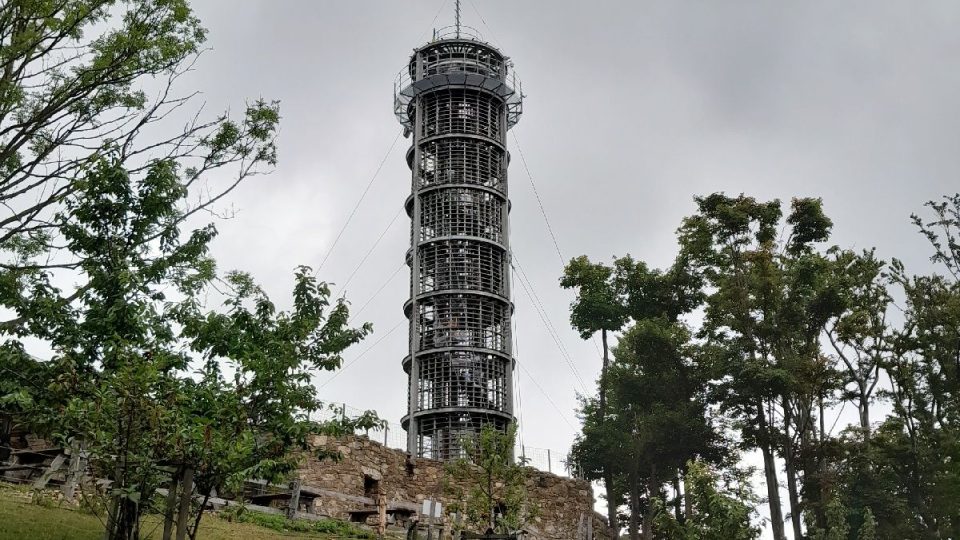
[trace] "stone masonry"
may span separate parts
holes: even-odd
[[[337,452],[343,457],[338,461],[307,457],[299,470],[299,477],[304,490],[319,492],[313,504],[315,513],[348,520],[350,511],[372,504],[375,490],[385,495],[389,507],[417,509],[425,499],[440,501],[446,509],[450,502],[443,492],[444,467],[442,462],[420,458],[409,458],[404,451],[388,448],[363,436],[333,437],[315,436],[312,441],[314,448]],[[528,473],[527,490],[530,502],[538,508],[538,517],[526,526],[529,540],[588,540],[587,532],[592,530],[592,539],[607,539],[605,520],[593,510],[594,500],[591,485],[586,481],[561,477],[531,468]]]

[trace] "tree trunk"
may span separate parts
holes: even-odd
[[[654,515],[654,500],[656,496],[657,498],[659,485],[656,479],[656,467],[651,467],[650,476],[647,482],[647,504],[644,515],[643,524],[643,540],[653,540],[653,533],[654,525],[653,521]]]
[[[172,540],[173,531],[174,525],[175,509],[177,502],[177,495],[180,476],[181,472],[179,468],[172,474],[166,499],[166,505],[164,513],[164,523],[162,535],[162,540]]]
[[[630,511],[629,532],[630,540],[639,540],[639,534],[638,530],[640,509],[640,483],[636,474],[632,474],[630,481]]]
[[[819,434],[816,456],[817,473],[819,497],[819,510],[817,517],[818,527],[826,529],[827,525],[826,512],[826,505],[829,498],[829,495],[826,483],[826,463],[824,457],[824,445],[827,435],[825,425],[825,417],[824,412],[823,395],[818,396]]]
[[[683,513],[682,499],[686,496],[681,494],[680,483],[680,470],[678,469],[673,479],[674,499],[674,505],[675,517],[678,523],[683,524],[685,521],[685,517]]]
[[[619,538],[620,534],[620,528],[617,515],[617,500],[615,496],[613,482],[613,476],[609,471],[604,471],[604,480],[607,502],[608,527],[613,538]],[[607,336],[607,332],[604,328],[601,332],[603,351],[603,356],[599,389],[598,424],[602,425],[605,419],[606,401],[606,375],[609,364],[609,352]]]
[[[601,425],[605,417],[606,403],[606,386],[607,372],[609,364],[609,351],[607,335],[607,329],[602,329],[601,333],[603,353],[602,365],[600,377],[599,392],[599,403],[598,412]]]
[[[182,489],[181,493],[177,519],[177,523],[176,540],[185,540],[187,534],[188,520],[190,512],[192,495],[193,495],[193,476],[194,472],[192,468],[187,467],[183,473],[182,480]]]
[[[693,516],[695,511],[690,493],[690,485],[686,471],[684,471],[683,478],[683,496],[685,519],[691,519]]]
[[[801,525],[801,513],[798,495],[797,482],[796,467],[793,442],[790,431],[790,427],[792,420],[792,410],[786,397],[783,398],[784,416],[784,455],[788,486],[788,493],[790,506],[791,518],[794,539],[803,539]]]
[[[859,401],[859,411],[860,427],[868,437],[869,436],[870,430],[869,403],[869,397],[866,390],[861,387]]]
[[[774,540],[786,540],[779,490],[775,460],[772,446],[769,440],[769,427],[766,421],[763,403],[758,403],[758,421],[762,433],[767,440],[763,440],[759,445],[763,456],[765,479],[767,487],[769,508]]]
[[[487,478],[489,502],[489,530],[495,530],[495,506],[493,491],[493,476],[492,471],[488,471],[488,478]],[[431,507],[431,514],[428,523],[432,523],[433,517]]]
[[[620,529],[617,509],[618,505],[614,490],[612,474],[604,472],[604,482],[607,501],[608,527],[612,538],[619,538],[620,534]]]

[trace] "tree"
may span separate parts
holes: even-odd
[[[885,262],[876,258],[874,250],[868,250],[859,255],[851,251],[835,251],[832,258],[833,275],[837,282],[836,289],[842,296],[842,310],[825,325],[824,332],[846,371],[846,384],[853,384],[852,397],[856,402],[860,420],[860,428],[866,432],[870,431],[870,405],[880,379],[882,365],[889,362],[892,333],[887,322],[887,312],[892,300],[888,292],[884,272]]]
[[[155,173],[157,161],[178,169],[183,181],[180,187],[193,195],[177,199],[181,206],[164,228],[137,241],[160,242],[178,224],[217,203],[243,180],[272,166],[277,158],[273,138],[278,115],[276,104],[258,101],[247,107],[242,121],[231,120],[226,113],[207,120],[186,110],[194,93],[177,94],[176,83],[180,76],[192,67],[206,34],[186,0],[42,0],[5,2],[0,8],[0,202],[9,212],[0,218],[0,282],[4,282],[0,305],[13,311],[14,317],[0,322],[0,332],[22,334],[31,311],[50,306],[63,308],[78,299],[91,284],[74,279],[86,261],[70,249],[55,216],[69,211],[64,204],[84,188],[84,178],[106,158],[137,181]],[[38,289],[24,288],[24,275],[42,271],[45,282],[32,280]],[[52,287],[49,283],[77,283],[63,291]],[[216,170],[226,183],[212,182],[210,173]]]
[[[886,421],[894,447],[894,463],[899,467],[902,491],[911,512],[911,520],[921,538],[960,536],[960,511],[954,502],[960,494],[960,470],[956,465],[960,456],[960,398],[956,390],[960,385],[960,275],[960,194],[939,201],[926,204],[934,212],[932,221],[913,216],[914,223],[934,248],[931,260],[946,273],[914,276],[908,275],[902,263],[896,260],[891,263],[891,280],[902,289],[905,299],[903,328],[897,333],[890,363],[885,367],[890,381],[889,397],[895,414]]]
[[[538,511],[527,501],[526,484],[526,469],[520,464],[514,463],[513,455],[516,432],[516,425],[512,423],[504,433],[490,424],[486,424],[476,435],[463,439],[463,457],[446,465],[446,491],[457,501],[454,510],[464,513],[469,524],[479,529],[490,529],[502,534],[511,534],[520,530]]]
[[[602,428],[606,415],[607,389],[607,371],[610,363],[608,333],[619,331],[628,319],[622,291],[618,287],[619,283],[613,278],[613,268],[599,263],[593,263],[584,255],[571,260],[565,268],[560,283],[563,288],[572,288],[577,290],[577,297],[571,304],[570,325],[578,331],[583,339],[591,339],[599,330],[601,334],[602,350],[602,362],[599,380],[598,400],[596,409],[598,429]],[[613,472],[601,469],[600,475],[604,482],[607,502],[608,526],[613,534],[619,534],[618,519],[618,497],[615,492]]]
[[[625,460],[631,503],[630,538],[636,538],[641,507],[646,506],[642,521],[644,539],[653,538],[655,499],[662,507],[661,485],[675,477],[688,461],[698,458],[719,461],[721,454],[718,434],[707,420],[701,382],[688,354],[689,331],[682,325],[658,319],[645,319],[638,322],[622,336],[615,351],[616,361],[611,367],[611,400],[617,420],[614,424],[624,430],[627,442],[617,459]]]
[[[747,482],[742,482],[734,490],[726,489],[719,485],[719,476],[706,464],[699,461],[691,461],[687,467],[688,484],[691,488],[688,494],[695,510],[682,524],[678,522],[667,513],[660,514],[657,526],[660,533],[667,533],[662,537],[680,540],[752,540],[759,537],[761,531],[751,524],[752,504],[757,502]]]
[[[819,199],[794,199],[784,225],[790,231],[781,243],[776,240],[782,217],[780,201],[759,202],[749,196],[729,197],[720,193],[697,198],[698,213],[685,219],[679,231],[681,253],[704,278],[711,291],[706,298],[705,321],[698,335],[703,339],[702,359],[713,371],[712,399],[739,422],[743,442],[762,451],[774,539],[785,539],[775,457],[778,447],[790,442],[798,374],[809,372],[818,358],[818,334],[823,319],[829,315],[832,295],[821,287],[824,266],[812,248],[815,243],[827,240],[832,223],[823,213]],[[785,448],[795,536],[800,534],[799,510],[795,492],[793,448]],[[779,409],[784,419],[780,425],[775,411]],[[805,417],[801,425],[809,429],[810,422]]]
[[[570,325],[578,331],[583,339],[590,339],[596,332],[600,332],[603,350],[603,362],[601,367],[598,413],[602,419],[605,413],[606,403],[606,372],[609,365],[609,356],[608,333],[619,331],[627,321],[627,315],[623,292],[614,276],[614,269],[601,263],[592,263],[587,256],[581,256],[571,260],[565,268],[560,283],[563,288],[573,288],[577,290],[577,297],[571,304]]]
[[[338,436],[361,429],[370,429],[383,424],[371,410],[354,419],[342,417],[321,423],[310,420],[311,414],[324,406],[312,381],[318,372],[335,370],[342,365],[342,352],[365,337],[373,328],[367,323],[358,328],[348,327],[349,313],[347,302],[340,297],[331,307],[329,285],[317,281],[309,267],[300,267],[296,271],[292,311],[279,311],[248,274],[233,271],[224,280],[231,292],[225,303],[227,311],[206,311],[194,296],[176,306],[175,318],[184,326],[181,335],[204,360],[201,379],[191,386],[182,407],[187,429],[178,433],[178,462],[194,471],[194,481],[202,500],[197,509],[190,535],[194,539],[204,506],[213,492],[238,491],[244,481],[253,477],[277,483],[297,468],[301,452],[309,450],[309,438],[313,433]],[[319,454],[321,458],[338,456]]]
[[[58,229],[82,262],[83,277],[89,284],[72,304],[48,303],[29,310],[22,327],[49,341],[56,352],[50,367],[57,373],[52,390],[61,400],[42,423],[65,444],[82,443],[99,477],[111,479],[106,527],[110,538],[138,538],[141,515],[153,508],[153,495],[166,477],[157,467],[168,464],[195,474],[196,491],[202,498],[252,477],[276,481],[296,467],[295,450],[305,450],[310,433],[341,433],[376,422],[374,415],[322,425],[309,421],[309,413],[321,406],[310,378],[316,371],[337,369],[342,361],[341,353],[369,333],[371,327],[349,328],[349,310],[343,298],[331,305],[329,286],[317,282],[308,267],[297,270],[292,311],[278,311],[248,274],[230,272],[221,283],[229,288],[225,312],[209,311],[201,301],[216,276],[214,263],[206,253],[216,230],[209,226],[195,230],[183,239],[177,226],[184,181],[172,164],[158,161],[144,178],[136,182],[115,160],[102,159],[65,203],[70,212],[56,215]],[[45,270],[32,270],[21,277],[32,290],[44,284]],[[199,504],[188,532],[194,538],[202,515]],[[157,244],[142,240],[160,234]]]
[[[680,259],[666,272],[651,268],[628,255],[614,259],[612,266],[592,262],[585,255],[575,258],[567,265],[560,286],[577,289],[577,297],[571,305],[571,325],[580,332],[582,339],[588,339],[599,331],[601,335],[603,357],[596,405],[589,408],[597,418],[584,418],[584,437],[577,441],[581,448],[574,447],[572,458],[585,471],[603,480],[605,484],[609,527],[619,535],[618,511],[622,498],[616,487],[616,470],[620,470],[620,460],[614,455],[598,461],[585,449],[617,438],[617,428],[603,425],[607,420],[607,407],[609,356],[609,333],[620,331],[628,321],[661,318],[672,321],[695,308],[702,300],[700,277],[689,271],[686,261]]]
[[[858,531],[857,540],[876,540],[877,536],[876,526],[876,520],[871,510],[868,506],[865,510],[864,520]]]

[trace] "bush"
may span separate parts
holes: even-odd
[[[333,534],[348,538],[375,539],[376,535],[351,523],[333,519],[309,520],[299,519],[291,520],[282,515],[276,514],[270,514],[248,510],[242,507],[229,507],[217,513],[219,517],[226,520],[252,524],[280,532],[311,532]]]

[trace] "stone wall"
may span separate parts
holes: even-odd
[[[320,461],[313,457],[306,457],[299,473],[304,490],[320,494],[314,501],[316,513],[343,519],[349,518],[348,512],[372,503],[370,489],[375,488],[385,494],[388,506],[411,509],[420,507],[424,499],[439,500],[446,509],[450,502],[443,492],[444,467],[440,461],[407,457],[405,452],[386,447],[363,436],[336,438],[316,435],[312,442],[315,448],[338,452],[343,458],[338,461],[326,460]],[[594,539],[605,539],[605,520],[593,510],[594,500],[591,485],[586,481],[566,478],[530,468],[527,479],[527,490],[530,502],[538,507],[538,517],[526,527],[530,540],[586,540],[586,531],[592,529]]]

